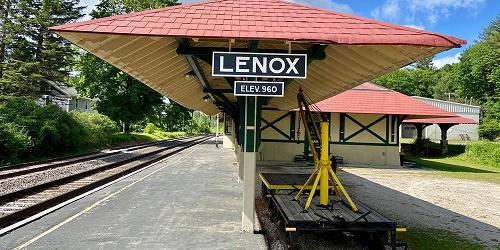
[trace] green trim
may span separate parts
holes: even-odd
[[[395,132],[397,120],[397,115],[392,115],[391,118],[392,116],[391,125],[391,142],[395,142],[396,138],[395,140]]]
[[[338,142],[330,142],[330,144],[343,145],[356,145],[373,146],[399,146],[398,144],[394,144],[376,143],[372,143],[354,142],[342,142],[344,143]]]
[[[255,97],[245,97],[245,103],[247,108],[246,113],[246,126],[253,126],[254,128],[254,129],[248,129],[245,127],[246,132],[245,151],[248,152],[255,152],[254,137],[255,136],[255,126],[254,117],[256,117],[255,110],[256,105]]]
[[[235,123],[236,126],[235,131],[237,135],[237,140],[239,146],[240,144],[241,148],[244,144],[244,131],[245,111],[245,98],[241,97],[237,97],[237,100],[239,108],[239,116],[238,123]]]
[[[296,113],[297,112],[290,112],[290,134],[289,138],[291,139],[295,139],[295,133],[296,133],[295,129]]]
[[[289,116],[291,112],[288,112],[278,118],[272,121],[273,122],[268,122],[265,126],[260,129],[263,130],[264,130],[268,128],[269,127],[274,127],[271,125],[273,125],[282,120],[288,116]]]
[[[391,116],[387,115],[386,120],[386,134],[385,132],[386,138],[386,144],[389,144],[389,133],[390,117]]]
[[[375,143],[371,143],[351,142],[346,142],[342,143],[340,142],[336,142],[330,141],[329,144],[333,145],[351,145],[370,146],[400,146],[397,144],[393,144]],[[300,140],[298,142],[296,141],[285,140],[279,139],[263,139],[260,141],[264,142],[289,143],[301,144],[302,143],[307,143],[306,141]]]
[[[399,125],[400,127],[400,121],[399,123],[400,116],[397,116],[396,129],[396,142],[399,146],[400,142],[400,130]]]
[[[270,127],[277,132],[286,138],[290,140],[291,138],[284,132],[278,128],[273,125],[272,122],[268,122],[268,121],[262,118],[262,122],[266,124],[268,124],[262,128],[261,127],[261,131]]]
[[[306,142],[303,140],[295,141],[297,140],[292,140],[276,139],[261,139],[262,142],[272,142],[289,143],[293,143],[298,144]]]
[[[339,142],[344,142],[345,130],[345,113],[340,113],[339,120],[340,118],[339,131]]]
[[[262,115],[262,108],[264,101],[265,103],[265,98],[259,97],[257,97],[257,114],[256,120],[257,124],[255,125],[256,133],[256,150],[257,152],[261,144],[261,139],[262,131],[261,133]]]
[[[385,115],[381,117],[367,125],[366,126],[349,115],[347,114],[344,115],[359,126],[362,128],[349,136],[342,141],[346,142],[364,131],[366,131],[370,133],[381,141],[385,143],[386,144],[388,144],[388,138],[387,140],[383,138],[369,128],[375,125],[381,121],[385,119],[388,119],[388,115]],[[387,138],[388,128],[388,124],[386,120],[386,136]]]

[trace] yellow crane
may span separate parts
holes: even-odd
[[[313,104],[308,102],[301,88],[300,87],[297,96],[299,111],[299,119],[303,122],[305,133],[305,137],[309,145],[314,160],[315,168],[313,172],[296,195],[295,198],[297,201],[308,185],[314,179],[313,185],[305,205],[305,211],[309,208],[319,183],[320,189],[320,206],[329,206],[329,188],[330,176],[332,182],[334,191],[338,201],[342,201],[341,193],[343,194],[353,211],[357,212],[358,209],[343,186],[332,168],[332,163],[329,158],[329,154],[328,150],[329,146],[329,123],[327,117],[318,112],[313,114],[310,109]],[[319,119],[320,125],[319,129],[316,123]],[[300,136],[300,126],[298,133]]]

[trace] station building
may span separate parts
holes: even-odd
[[[344,164],[355,165],[394,166],[400,165],[399,128],[405,119],[417,120],[426,118],[445,117],[452,117],[456,115],[395,91],[370,83],[364,83],[352,89],[317,103],[310,107],[312,111],[326,113],[330,126],[330,151],[332,155],[342,160]],[[308,154],[309,147],[304,139],[305,132],[302,126],[297,110],[283,111],[272,109],[263,109],[262,113],[261,134],[261,144],[258,155],[258,160],[263,161],[292,162]],[[228,116],[225,122],[224,145],[229,148],[234,148],[234,134],[231,130],[233,122]]]

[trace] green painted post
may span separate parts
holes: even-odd
[[[339,131],[340,129],[339,134],[339,142],[344,142],[345,130],[345,115],[344,113],[340,113],[340,118]]]

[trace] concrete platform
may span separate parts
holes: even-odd
[[[12,249],[24,244],[25,249],[262,249],[266,248],[263,235],[241,234],[242,184],[237,183],[238,169],[232,165],[233,155],[229,149],[217,149],[211,140],[172,157],[142,172],[82,199],[4,236],[0,237],[0,249]]]

